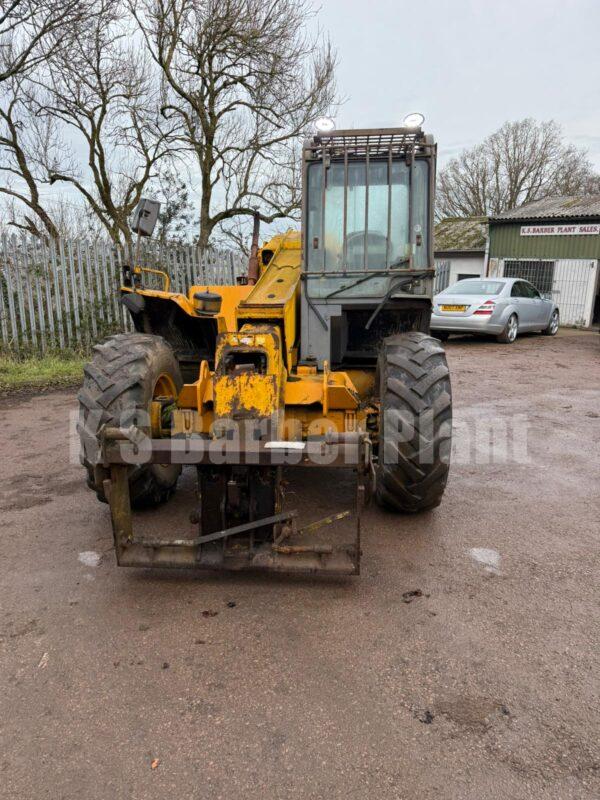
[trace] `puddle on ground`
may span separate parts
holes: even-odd
[[[100,564],[101,558],[101,554],[94,551],[84,551],[79,553],[78,558],[79,561],[86,566],[91,567],[96,567]]]
[[[485,548],[471,548],[468,552],[472,559],[483,566],[487,571],[497,575],[500,570],[500,556],[497,550]]]

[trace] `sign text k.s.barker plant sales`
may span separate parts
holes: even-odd
[[[569,224],[567,225],[535,225],[521,226],[520,236],[558,236],[573,235],[600,235],[600,224]]]

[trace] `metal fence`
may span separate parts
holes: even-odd
[[[552,293],[553,287],[555,267],[555,262],[548,260],[534,260],[504,259],[504,277],[513,278],[522,278],[528,281],[534,285],[542,295],[550,298]]]
[[[42,354],[50,350],[86,347],[108,334],[130,328],[129,315],[120,303],[118,289],[121,282],[121,257],[115,247],[108,243],[77,240],[61,240],[48,242],[32,237],[0,237],[0,343],[3,351],[16,354]],[[247,269],[243,255],[229,251],[211,251],[200,254],[195,246],[161,246],[145,240],[141,249],[140,265],[166,270],[172,279],[172,291],[184,292],[194,284],[216,285],[235,282],[236,277]]]
[[[446,288],[448,287],[450,279],[450,260],[435,260],[434,294],[438,294]]]

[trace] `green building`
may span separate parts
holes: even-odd
[[[489,251],[487,269],[487,275],[524,278],[534,284],[540,292],[554,299],[559,306],[562,324],[587,327],[600,321],[600,194],[575,197],[553,197],[531,203],[506,212],[489,220]]]

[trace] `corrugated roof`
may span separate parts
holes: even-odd
[[[435,252],[454,251],[485,251],[487,235],[488,221],[486,217],[454,218],[450,217],[442,220],[435,225],[434,236],[434,248]]]
[[[600,195],[565,196],[550,197],[521,206],[502,213],[493,218],[494,221],[513,220],[577,217],[600,217]]]

